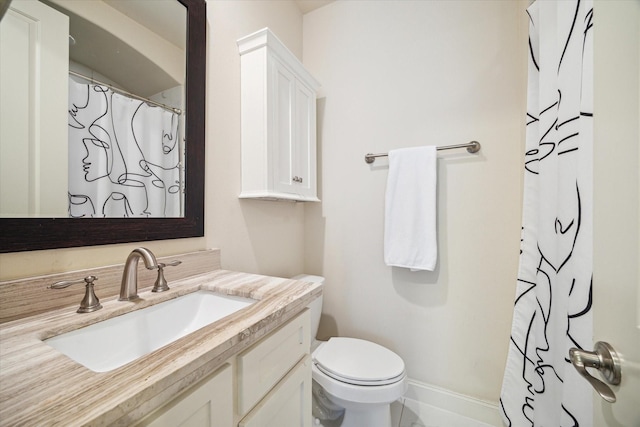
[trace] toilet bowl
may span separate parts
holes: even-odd
[[[407,378],[403,360],[395,353],[379,344],[356,338],[334,337],[325,342],[315,340],[321,314],[322,295],[309,305],[312,322],[312,378],[321,389],[321,394],[329,400],[331,408],[320,413],[335,412],[335,407],[345,409],[341,427],[391,427],[391,417],[390,404],[401,397],[407,390]],[[322,283],[325,279],[319,276],[299,275],[293,279]],[[324,405],[320,402],[314,401],[314,409]]]

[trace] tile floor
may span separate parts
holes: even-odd
[[[392,427],[493,427],[492,425],[482,422],[420,402],[407,398],[403,398],[391,404]],[[321,425],[318,420],[316,424],[311,425],[315,427],[340,427],[342,417],[334,421],[325,420]]]
[[[491,425],[426,404],[410,399],[404,398],[393,403],[391,407],[392,411],[392,425],[400,427],[492,427]]]

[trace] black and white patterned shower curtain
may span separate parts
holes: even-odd
[[[592,427],[592,389],[570,364],[568,353],[571,347],[592,350],[592,235],[593,15],[591,0],[538,0],[529,7],[529,66],[522,238],[512,330],[500,401],[504,423],[509,426]]]
[[[181,217],[181,206],[182,190],[180,172],[179,116],[175,113],[114,92],[106,86],[78,83],[69,79],[69,158],[68,170],[69,186],[69,216],[75,217]]]

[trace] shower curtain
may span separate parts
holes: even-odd
[[[182,190],[180,172],[179,116],[175,113],[114,92],[106,86],[78,83],[70,77],[69,84],[69,155],[68,173],[69,183],[69,217],[181,217],[181,204]]]
[[[591,280],[592,276],[592,95],[593,17],[591,0],[538,1],[529,6],[529,62],[522,232],[520,256],[512,328],[500,402],[504,423],[509,426],[592,427],[592,389],[570,364],[568,353],[571,347],[592,350]]]

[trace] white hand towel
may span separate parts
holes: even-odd
[[[433,271],[436,265],[437,257],[436,210],[437,176],[437,151],[435,145],[394,150],[389,151],[389,168],[386,192],[385,209],[384,258],[386,265],[421,270]]]

